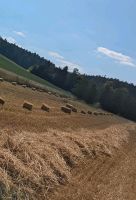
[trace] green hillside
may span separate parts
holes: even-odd
[[[39,83],[52,87],[53,87],[57,88],[55,86],[44,80],[32,74],[20,66],[10,60],[2,55],[0,55],[0,68],[2,68],[9,71],[14,73],[27,79],[38,82]]]
[[[41,84],[45,86],[49,89],[56,90],[63,94],[68,95],[68,93],[59,88],[45,80],[44,80],[41,78],[31,73],[15,63],[4,56],[0,54],[0,68],[1,68],[10,72],[15,73],[15,74],[24,78],[27,80],[33,81]]]

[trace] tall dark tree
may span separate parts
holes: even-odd
[[[113,111],[113,107],[114,99],[113,100],[114,94],[114,90],[111,83],[107,82],[109,83],[105,84],[103,92],[100,99],[100,103],[104,109],[105,109],[111,112]]]
[[[86,90],[85,97],[85,101],[90,104],[92,104],[96,102],[97,100],[97,88],[96,84],[91,84],[93,85],[88,85],[88,88]]]

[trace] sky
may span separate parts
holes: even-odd
[[[136,15],[136,0],[37,0],[0,0],[0,5],[1,9],[0,14],[0,35],[9,41],[38,54],[46,59],[50,60],[58,66],[63,67],[67,65],[71,71],[76,67],[82,73],[93,75],[100,75],[118,79],[136,84],[136,27],[135,23]]]

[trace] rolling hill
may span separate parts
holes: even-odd
[[[33,81],[37,83],[38,83],[44,87],[46,87],[48,90],[55,91],[62,94],[69,96],[71,96],[71,94],[70,93],[63,90],[59,88],[45,80],[44,80],[41,78],[31,73],[27,70],[17,64],[6,57],[0,54],[0,69],[6,70],[8,75],[8,71],[9,73],[13,73],[15,74],[19,77],[25,78],[24,79],[29,81]]]

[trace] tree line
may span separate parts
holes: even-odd
[[[136,87],[132,84],[128,84],[127,82],[123,82],[116,79],[108,78],[100,76],[91,76],[84,74],[80,74],[77,68],[75,68],[72,73],[68,71],[68,65],[63,68],[57,67],[53,63],[46,59],[41,57],[35,53],[32,53],[24,49],[19,47],[15,44],[12,44],[0,38],[0,54],[2,54],[15,62],[26,69],[30,69],[30,72],[52,83],[61,88],[71,92],[78,98],[83,100],[89,104],[96,104],[108,111],[114,113],[132,120],[136,121]]]

